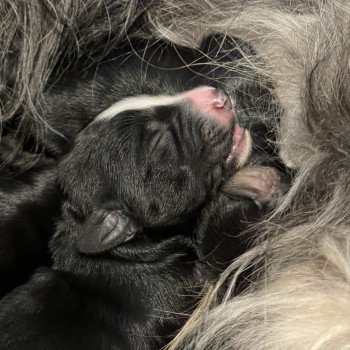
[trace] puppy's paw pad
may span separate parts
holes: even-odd
[[[228,180],[222,189],[225,193],[237,195],[249,198],[255,201],[259,205],[267,204],[271,206],[276,205],[278,198],[282,196],[282,192],[280,189],[281,181],[281,177],[279,173],[275,168],[269,167],[256,166],[254,167],[248,167],[241,170]]]

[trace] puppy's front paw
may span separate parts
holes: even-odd
[[[228,195],[240,196],[254,200],[258,206],[267,205],[272,207],[276,205],[278,200],[283,194],[281,183],[281,177],[278,170],[271,167],[253,166],[251,167],[247,167],[239,171],[228,180],[224,185],[222,191]]]
[[[92,212],[90,216],[86,220],[77,236],[77,247],[80,252],[85,253],[100,253],[118,246],[132,239],[141,228],[127,215],[122,210],[114,208],[115,209],[101,208]]]

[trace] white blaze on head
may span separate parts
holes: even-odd
[[[128,97],[121,100],[117,102],[110,107],[99,114],[93,121],[94,122],[98,121],[109,120],[119,114],[123,112],[134,110],[144,110],[163,106],[167,106],[175,104],[181,102],[184,98],[184,94],[180,93],[172,96],[170,95],[159,95],[155,96],[147,95],[140,95],[132,97]]]
[[[94,122],[111,119],[120,113],[133,110],[136,111],[144,110],[164,106],[169,106],[186,101],[190,103],[192,107],[209,117],[214,118],[219,123],[225,126],[229,126],[234,116],[234,112],[229,97],[221,90],[206,86],[202,86],[185,92],[172,95],[159,95],[155,96],[147,95],[141,95],[125,98],[117,102],[107,109],[99,114],[94,120]]]

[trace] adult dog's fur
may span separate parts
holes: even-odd
[[[297,169],[297,175],[289,195],[271,218],[261,229],[261,236],[252,250],[235,262],[223,277],[223,281],[232,278],[232,288],[222,304],[217,305],[216,293],[212,293],[211,299],[188,325],[178,343],[174,343],[174,348],[190,349],[344,349],[350,346],[349,270],[350,265],[349,242],[350,155],[349,62],[349,6],[347,1],[334,1],[290,2],[288,7],[283,2],[245,1],[241,9],[234,7],[238,2],[191,2],[193,11],[183,6],[184,12],[178,11],[177,1],[171,1],[157,11],[149,14],[157,31],[175,41],[195,45],[200,33],[203,29],[208,32],[226,28],[228,33],[243,37],[250,42],[265,61],[268,73],[273,78],[278,97],[284,109],[279,132],[280,154],[285,163]],[[232,297],[235,281],[241,270],[248,268],[254,270],[249,288],[240,296]],[[167,31],[171,23],[172,31]]]
[[[69,34],[70,42],[69,60],[74,64],[80,53],[98,61],[104,54],[86,49],[95,45],[87,39],[92,35],[86,28],[94,28],[113,43],[118,37],[114,25],[121,25],[118,29],[127,27],[144,16],[149,19],[147,28],[139,24],[138,31],[144,35],[164,35],[174,42],[190,46],[197,46],[201,37],[212,31],[226,32],[249,41],[265,61],[265,68],[247,58],[247,62],[272,77],[279,100],[284,109],[279,135],[281,155],[285,163],[297,169],[297,175],[292,190],[273,218],[263,227],[260,242],[231,268],[242,270],[252,263],[258,273],[244,296],[231,299],[217,308],[210,302],[197,323],[188,326],[186,335],[180,343],[181,348],[246,349],[341,349],[350,345],[348,290],[349,284],[349,155],[349,68],[348,63],[349,33],[348,29],[349,7],[347,1],[312,0],[308,1],[267,0],[223,1],[219,0],[186,2],[173,0],[147,2],[147,7],[137,7],[138,2],[123,3],[123,11],[112,11],[112,1],[95,3],[93,9],[78,5],[75,11],[67,11],[63,17],[58,4],[53,8],[52,27],[32,27],[46,21],[35,21],[30,11],[37,11],[42,16],[52,4],[43,2],[25,4],[16,2],[0,4],[3,16],[8,19],[2,32],[4,45],[1,60],[2,78],[9,87],[4,92],[9,98],[5,109],[2,101],[2,109],[9,118],[19,111],[26,112],[23,121],[35,119],[33,98],[42,91],[47,80],[66,48],[63,40]],[[109,10],[109,16],[104,17],[109,25],[96,28],[91,25],[95,13]],[[25,50],[24,37],[30,38],[36,52]],[[18,74],[11,81],[7,74],[14,69]],[[21,54],[12,59],[13,46]],[[75,1],[61,2],[71,9]],[[50,29],[68,26],[68,31]],[[19,85],[26,90],[10,89]],[[99,26],[104,21],[95,20]],[[117,13],[115,20],[108,22]]]

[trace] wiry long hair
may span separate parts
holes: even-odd
[[[48,127],[36,108],[49,81],[76,64],[83,69],[107,56],[111,49],[126,35],[139,35],[166,38],[173,43],[197,48],[202,37],[213,32],[226,33],[249,42],[257,52],[258,61],[246,56],[247,65],[273,81],[277,97],[283,111],[278,130],[278,142],[281,157],[286,164],[297,171],[291,190],[268,220],[261,225],[254,247],[234,262],[222,276],[217,286],[211,287],[194,315],[171,345],[172,349],[252,350],[303,349],[344,349],[350,347],[350,93],[350,5],[347,0],[159,0],[139,1],[102,0],[16,1],[1,1],[0,8],[0,102],[1,122],[15,120],[25,139],[32,128]],[[236,282],[243,271],[253,271],[249,285],[243,293],[235,295]],[[224,298],[217,292],[222,284],[230,285]]]
[[[40,114],[38,106],[43,100],[43,93],[61,74],[77,65],[82,72],[91,65],[104,59],[110,52],[125,36],[130,26],[135,23],[140,16],[152,2],[139,0],[36,0],[30,1],[18,0],[9,0],[0,2],[0,131],[14,129],[17,139],[22,138],[17,151],[21,151],[20,146],[33,131],[38,135],[48,128],[53,129],[47,123],[45,116]]]
[[[271,217],[262,224],[254,247],[234,262],[222,276],[217,286],[211,290],[187,325],[171,345],[171,349],[253,350],[302,349],[350,349],[350,102],[350,4],[346,1],[201,1],[192,1],[186,6],[175,0],[169,0],[148,14],[156,32],[174,42],[196,47],[200,36],[213,31],[221,31],[247,40],[264,60],[266,73],[272,78],[283,113],[278,131],[278,140],[281,157],[287,165],[297,170],[291,189]],[[249,287],[241,294],[235,296],[235,287],[240,273],[253,270]],[[219,298],[220,285],[231,283],[224,298]]]

